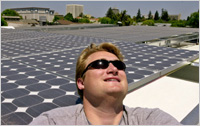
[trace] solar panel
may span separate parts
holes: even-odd
[[[116,40],[124,41],[129,42],[138,42],[150,40],[160,38],[166,37],[183,34],[197,32],[199,32],[199,30],[195,28],[182,28],[164,27],[146,26],[130,26],[126,27],[107,27],[102,29],[100,28],[91,29],[73,30],[50,30],[47,32],[53,33],[68,34],[86,36],[93,37],[108,38]]]
[[[91,43],[93,42],[97,44],[104,42],[110,42],[115,44],[121,49],[124,56],[127,67],[126,71],[129,89],[128,90],[130,91],[143,85],[173,70],[198,57],[198,51],[189,51],[185,50],[161,47],[152,46],[141,44],[136,44],[128,42],[111,39],[93,37],[76,35],[61,35],[50,33],[16,30],[2,30],[2,44],[1,80],[2,84],[1,87],[2,93],[1,91],[2,112],[1,123],[5,125],[24,125],[29,124],[32,120],[43,112],[59,107],[67,106],[77,104],[81,102],[76,89],[75,78],[76,61],[81,51]]]
[[[29,66],[25,64],[25,65],[14,60],[2,60],[2,77],[1,75],[2,81],[2,95],[1,93],[2,99],[2,124],[28,124],[32,119],[34,117],[38,116],[40,113],[53,108],[65,106],[63,104],[67,105],[71,105],[76,103],[78,96],[76,89],[75,82],[69,79],[38,69],[34,67]]]

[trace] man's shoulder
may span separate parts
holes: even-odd
[[[81,104],[76,104],[78,105],[73,105],[64,107],[56,108],[46,112],[42,113],[42,115],[55,116],[71,116],[69,117],[76,115],[74,114],[78,113],[78,111],[82,109],[83,105]]]
[[[179,125],[180,123],[173,117],[169,114],[163,111],[158,108],[145,108],[137,107],[133,108],[126,106],[125,105],[125,110],[127,114],[128,117],[129,115],[129,119],[132,119],[128,121],[133,121],[138,123],[138,125],[140,124],[144,125],[149,124],[156,125],[160,124],[165,125],[169,125],[174,124]]]
[[[74,105],[65,107],[56,108],[46,112],[44,112],[36,118],[29,124],[32,125],[56,125],[71,124],[75,124],[75,119],[79,116],[80,116],[81,111],[83,107],[83,105],[81,104],[76,104],[78,105]]]
[[[131,107],[125,106],[125,110],[130,114],[142,113],[140,112],[145,113],[151,113],[155,111],[163,111],[158,108],[149,108],[135,107]]]
[[[148,116],[148,115],[156,112],[157,113],[161,112],[162,114],[163,111],[157,108],[149,108],[135,107],[131,107],[125,106],[125,110],[128,115],[131,116]]]

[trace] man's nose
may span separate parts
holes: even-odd
[[[109,63],[109,65],[107,69],[107,73],[110,74],[117,75],[118,73],[118,69],[111,63]]]

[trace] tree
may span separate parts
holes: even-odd
[[[102,17],[104,18],[100,18],[99,21],[100,22],[102,23],[100,24],[110,24],[111,20],[109,17]]]
[[[136,21],[137,20],[135,15],[134,17],[133,15],[133,21]]]
[[[84,14],[82,18],[86,18],[88,19],[90,18],[85,15]]]
[[[188,15],[187,17],[187,21],[189,21],[190,17]]]
[[[110,7],[107,12],[106,15],[106,17],[110,17],[108,18],[113,19],[115,14],[114,13],[111,8],[112,7]]]
[[[187,21],[183,20],[179,20],[179,21],[176,20],[172,20],[171,23],[171,27],[186,27],[186,25]]]
[[[146,20],[141,24],[143,25],[154,26],[154,21],[152,20]]]
[[[85,15],[81,12],[79,15],[79,17],[83,17]]]
[[[194,28],[199,28],[199,11],[197,12],[192,13],[190,17],[189,16],[188,25]]]
[[[133,20],[129,17],[128,18],[125,22],[125,26],[128,26],[133,24]]]
[[[71,13],[67,13],[64,17],[64,19],[69,21],[73,21],[74,19]]]
[[[6,22],[2,16],[1,17],[1,26],[8,26],[7,22]]]
[[[160,19],[158,11],[156,11],[154,16],[154,20],[159,20]]]
[[[90,23],[89,19],[87,18],[81,18],[83,19],[79,19],[78,22],[81,23]]]
[[[141,18],[141,13],[139,8],[137,13],[136,20],[139,21],[140,21],[142,17]]]
[[[121,18],[120,16],[121,20],[121,21],[125,21],[127,19],[126,12],[128,11],[124,10],[121,12]]]
[[[100,18],[99,22],[101,22],[103,24],[119,24],[117,23],[121,22],[120,24],[124,26],[132,25],[133,24],[133,20],[131,19],[130,15],[128,15],[126,10],[121,11],[121,13],[114,14],[111,8],[109,8],[106,14],[106,17]]]
[[[55,14],[53,21],[54,22],[58,20],[63,20],[64,17],[56,16]]]
[[[19,16],[21,20],[22,18],[22,16],[18,14],[15,10],[8,9],[4,10],[1,14],[3,16]]]
[[[151,19],[153,19],[153,17],[151,13],[151,11],[149,11],[148,17],[149,21]]]
[[[162,10],[161,19],[165,21],[169,21],[169,16],[167,10],[164,10],[162,7]]]
[[[125,10],[121,11],[121,13],[118,13],[117,16],[118,20],[116,20],[121,22],[123,26],[128,26],[133,24],[133,20],[131,19],[130,15],[126,14],[127,12],[128,11]]]

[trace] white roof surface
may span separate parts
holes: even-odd
[[[180,121],[197,106],[199,102],[199,84],[197,83],[187,81],[169,77],[165,76],[143,87],[128,94],[124,100],[124,104],[130,107],[140,107],[155,108],[159,108],[164,111],[170,114],[174,117],[179,121]]]
[[[124,104],[130,107],[140,107],[155,108],[159,108],[164,111],[170,114],[174,117],[179,121],[181,122],[199,103],[199,84],[197,83],[179,79],[166,76],[164,76],[132,92],[127,95],[124,100]],[[197,46],[186,47],[185,49],[192,50],[199,50],[199,45],[195,45]],[[195,62],[199,62],[199,59],[195,61]]]

